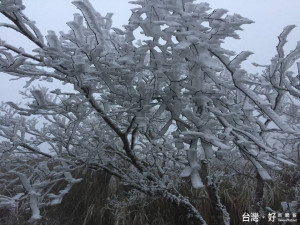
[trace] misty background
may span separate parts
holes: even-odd
[[[300,39],[300,0],[250,0],[232,0],[228,1],[220,0],[206,0],[212,9],[223,8],[227,9],[229,14],[237,13],[254,21],[255,23],[244,26],[244,31],[239,32],[240,40],[236,40],[231,38],[226,39],[223,47],[234,51],[238,53],[245,50],[254,52],[243,65],[243,68],[250,72],[254,73],[261,72],[262,69],[254,67],[251,63],[254,62],[261,64],[269,64],[270,60],[276,53],[276,46],[278,43],[278,36],[282,31],[285,26],[293,24],[297,26],[289,36],[286,48],[286,52],[292,50]],[[80,13],[73,4],[71,0],[23,0],[23,4],[27,7],[24,12],[31,20],[36,21],[36,25],[40,28],[42,34],[46,35],[48,30],[54,30],[58,35],[60,31],[68,32],[69,29],[66,23],[73,20],[73,13]],[[113,27],[123,28],[121,26],[127,24],[131,14],[130,9],[138,6],[131,4],[126,0],[113,0],[109,1],[97,0],[90,0],[95,9],[104,16],[109,12],[113,12]],[[18,103],[24,101],[19,93],[25,84],[26,79],[11,81],[13,77],[0,72],[0,102],[13,101]],[[27,52],[38,47],[16,32],[0,27],[0,38],[8,43],[17,47],[23,47]],[[57,82],[44,84],[52,90],[60,86]],[[2,16],[0,16],[0,23],[8,21]],[[136,39],[142,38],[142,35],[137,34]],[[64,86],[65,89],[73,88],[70,86]],[[38,81],[33,84],[38,85]],[[198,0],[195,2],[203,2]]]

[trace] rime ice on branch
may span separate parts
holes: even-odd
[[[112,14],[100,15],[87,0],[72,2],[81,12],[74,14],[74,20],[67,23],[71,30],[58,34],[50,30],[45,38],[32,21],[23,14],[24,6],[21,1],[1,0],[0,11],[10,22],[0,24],[19,33],[38,46],[30,53],[8,41],[0,40],[0,71],[21,78],[28,78],[26,86],[28,91],[23,93],[29,101],[26,107],[10,102],[2,106],[0,122],[0,135],[5,139],[1,144],[1,162],[0,178],[7,179],[6,183],[19,183],[12,191],[13,197],[0,196],[0,207],[14,207],[18,201],[26,199],[32,212],[31,222],[39,219],[41,207],[60,203],[63,197],[79,179],[73,178],[71,172],[82,167],[105,171],[115,176],[123,183],[149,196],[160,197],[185,209],[195,224],[206,224],[196,207],[176,189],[181,181],[178,176],[190,179],[193,188],[207,188],[210,198],[218,216],[218,224],[229,224],[230,218],[218,195],[218,181],[227,174],[210,174],[209,168],[217,161],[227,168],[229,155],[244,164],[248,161],[256,168],[259,179],[266,183],[272,180],[269,170],[281,170],[285,165],[295,166],[285,152],[290,148],[290,144],[280,145],[272,140],[277,137],[299,138],[299,119],[296,114],[290,115],[284,107],[288,104],[292,105],[299,100],[299,76],[288,70],[296,63],[300,56],[299,43],[294,51],[285,56],[283,48],[288,34],[295,26],[287,26],[279,37],[278,52],[262,75],[249,74],[240,67],[251,53],[246,51],[238,54],[223,48],[222,44],[227,37],[239,38],[237,32],[252,21],[237,14],[229,15],[225,9],[210,10],[208,3],[195,3],[191,0],[147,0],[130,2],[136,5],[127,25],[122,29],[112,27]],[[50,90],[31,86],[32,81],[54,81],[74,86],[74,92],[69,93],[61,89]],[[51,192],[56,183],[63,180],[67,182],[66,187],[57,194]],[[136,29],[141,29],[147,40],[138,41],[135,36]],[[37,116],[42,116],[45,122],[42,127],[37,127]],[[41,148],[46,145],[48,150]]]

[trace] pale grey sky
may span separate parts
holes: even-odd
[[[259,71],[250,65],[253,61],[262,64],[268,64],[270,59],[275,53],[275,49],[278,41],[277,37],[286,25],[294,24],[298,26],[288,38],[287,49],[292,49],[300,38],[300,0],[226,0],[207,0],[206,2],[210,3],[212,9],[220,8],[224,8],[228,10],[230,14],[237,13],[256,22],[250,25],[244,26],[244,31],[240,32],[241,40],[232,40],[228,39],[225,44],[226,48],[239,52],[243,50],[248,50],[255,53],[248,59],[248,63],[244,64],[245,68],[251,71]],[[37,26],[41,29],[42,33],[46,34],[47,30],[64,31],[68,29],[66,22],[73,20],[73,13],[78,12],[75,6],[71,4],[72,0],[23,0],[26,7],[25,12],[30,19],[36,21]],[[113,21],[115,27],[120,27],[127,23],[130,13],[130,8],[137,7],[128,3],[127,0],[112,0],[108,1],[100,0],[90,0],[96,10],[104,15],[108,12],[114,12]],[[21,101],[18,97],[18,91],[24,84],[24,82],[9,82],[6,75],[0,73],[0,101],[16,100]],[[20,36],[1,28],[0,31],[0,38],[11,44],[29,49],[36,48]],[[0,16],[0,21],[5,19]]]

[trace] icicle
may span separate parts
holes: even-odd
[[[113,13],[107,13],[105,17],[106,20],[105,29],[109,30],[110,28],[111,30],[112,23],[112,19],[111,19],[113,15]]]
[[[252,54],[253,54],[252,52],[248,51],[244,51],[242,52],[235,57],[229,64],[229,66],[233,69],[240,68],[240,64],[244,61]]]
[[[104,43],[104,37],[102,29],[104,28],[105,24],[104,25],[104,20],[99,13],[97,13],[88,0],[83,0],[85,1],[73,1],[72,3],[79,9],[80,9],[86,20],[90,29],[94,32],[97,39],[98,43]]]
[[[182,171],[180,174],[181,175],[179,176],[183,178],[190,177],[192,172],[192,168],[190,166],[186,166]]]
[[[48,35],[46,35],[46,38],[50,47],[57,49],[61,50],[59,49],[61,49],[60,42],[58,39],[58,38],[54,31],[49,30],[48,33]]]
[[[25,57],[20,56],[18,57],[14,60],[12,64],[9,65],[7,69],[12,71],[17,69],[19,66],[23,65],[26,59]]]
[[[292,30],[297,26],[294,25],[288,25],[290,26],[286,26],[283,31],[279,36],[278,39],[279,37],[279,43],[277,47],[278,55],[279,53],[279,58],[284,58],[284,50],[283,48],[284,46],[287,42],[287,37]]]
[[[251,156],[249,156],[249,158],[253,165],[255,166],[258,173],[262,180],[267,181],[272,181],[272,179],[268,172],[267,171],[256,159]]]
[[[205,158],[207,159],[211,159],[213,157],[214,153],[212,146],[212,144],[207,142],[208,141],[206,141],[202,139],[201,140],[201,144],[203,148],[205,154]]]
[[[38,90],[32,90],[31,92],[37,102],[37,103],[39,106],[43,106],[47,105],[47,100],[45,98],[44,93],[43,95],[42,91]]]
[[[201,179],[198,171],[193,170],[191,176],[191,181],[193,188],[198,189],[204,187],[204,185]]]

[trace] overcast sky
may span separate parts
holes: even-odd
[[[286,25],[294,24],[298,26],[289,37],[287,47],[288,51],[295,47],[298,39],[300,41],[300,0],[211,0],[205,1],[210,3],[212,9],[220,8],[224,8],[228,10],[230,14],[237,13],[256,22],[253,24],[244,26],[244,31],[240,33],[241,40],[232,40],[228,39],[225,44],[228,49],[235,50],[237,53],[243,50],[248,50],[256,53],[250,57],[248,63],[245,64],[246,69],[253,72],[259,71],[250,65],[253,61],[262,64],[268,64],[270,59],[275,53],[277,42],[277,37]],[[72,0],[23,0],[25,7],[26,5],[25,13],[30,19],[36,21],[37,26],[41,29],[42,33],[46,34],[48,30],[53,30],[57,32],[68,29],[66,22],[73,20],[73,13],[78,11],[75,6],[71,4]],[[126,2],[128,0],[90,0],[96,10],[104,15],[108,12],[114,13],[113,20],[113,26],[120,27],[127,23],[130,13],[130,8],[136,7]],[[25,84],[22,82],[8,82],[7,76],[0,74],[0,101],[16,100],[21,101],[18,97],[18,90]],[[30,49],[35,47],[21,37],[2,28],[0,30],[0,38],[18,47],[21,46]],[[0,16],[0,23],[4,18]]]

